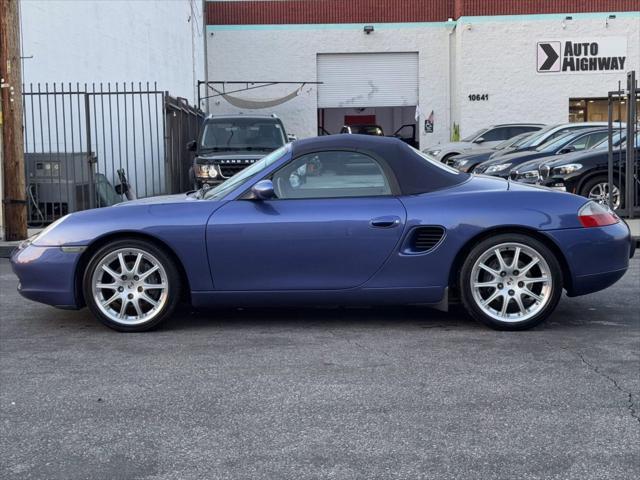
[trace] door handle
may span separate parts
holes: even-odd
[[[401,221],[400,217],[396,216],[385,216],[381,217],[375,218],[370,221],[370,226],[378,228],[389,228],[394,227],[400,225]]]

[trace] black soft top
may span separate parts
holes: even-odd
[[[344,150],[356,151],[373,157],[385,163],[395,175],[401,194],[410,195],[425,193],[457,185],[467,180],[468,174],[452,171],[443,165],[434,164],[422,157],[419,153],[404,142],[396,138],[353,134],[339,134],[303,139],[292,143],[292,157],[296,158],[302,155],[323,151]]]

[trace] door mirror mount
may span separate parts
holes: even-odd
[[[570,153],[576,151],[576,150],[575,146],[567,146],[563,148],[557,153],[562,154]]]
[[[254,199],[263,201],[272,199],[276,197],[273,184],[271,180],[262,180],[253,185],[251,190]]]

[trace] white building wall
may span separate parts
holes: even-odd
[[[139,0],[117,1],[89,0],[78,1],[62,0],[21,0],[22,48],[24,59],[23,82],[136,82],[157,81],[159,88],[194,101],[196,97],[195,83],[203,77],[203,41],[202,2],[198,0]]]
[[[78,83],[80,91],[98,91],[121,90],[126,82],[126,90],[157,90],[188,99],[194,105],[197,101],[197,81],[204,79],[204,31],[201,0],[82,0],[21,0],[23,76],[26,91],[45,91],[45,83],[52,92],[54,82],[59,92],[63,83],[66,90],[75,90]],[[92,135],[91,152],[97,157],[96,172],[102,174],[115,186],[119,182],[115,171],[122,167],[138,196],[147,196],[166,192],[163,123],[163,94],[147,96],[91,97],[89,110]],[[85,152],[86,127],[83,96],[26,96],[25,140],[27,152],[39,154],[60,153],[66,160],[68,152]]]
[[[419,52],[419,102],[423,115],[420,122],[433,110],[435,114],[435,128],[433,134],[427,134],[419,127],[421,144],[425,145],[449,138],[448,99],[447,95],[448,75],[448,60],[447,53],[448,39],[447,26],[443,23],[427,23],[423,24],[374,24],[375,31],[367,36],[363,31],[363,24],[327,25],[273,25],[211,26],[207,27],[209,80],[286,81],[317,81],[316,56],[321,53],[392,52]],[[297,134],[299,138],[317,135],[317,88],[313,85],[306,85],[298,97],[282,105],[266,110],[253,110],[259,114],[275,113],[282,118],[288,131]],[[235,94],[241,97],[261,100],[283,96],[297,87],[292,85],[282,85]],[[209,104],[210,112],[216,114],[240,113],[238,109],[221,98],[214,98]]]
[[[608,91],[617,89],[619,80],[626,86],[626,71],[640,70],[640,12],[619,13],[605,25],[609,13],[595,14],[568,14],[574,19],[564,20],[567,15],[542,15],[495,17],[463,17],[458,20],[456,31],[456,84],[457,88],[455,121],[460,124],[462,137],[493,123],[524,122],[559,123],[568,121],[569,97],[606,97]],[[624,73],[537,73],[537,43],[557,39],[598,39],[610,36],[627,38],[627,57]],[[489,101],[469,101],[468,95],[489,93]]]
[[[627,38],[627,56],[625,71],[640,70],[640,12],[608,12],[604,13],[476,17],[462,17],[456,23],[374,24],[376,30],[370,35],[363,34],[363,24],[329,25],[263,25],[207,26],[209,80],[300,81],[316,81],[316,55],[320,53],[418,51],[419,55],[419,99],[422,116],[419,127],[421,147],[449,140],[453,122],[459,123],[462,137],[490,124],[509,122],[559,123],[568,121],[569,97],[603,97],[625,79],[625,73],[541,74],[536,71],[536,42],[559,39],[598,39],[609,36]],[[275,113],[282,117],[288,129],[302,137],[315,135],[317,130],[317,94],[315,86],[306,86],[299,97],[283,105],[259,113]],[[245,98],[262,99],[279,97],[291,91],[292,85],[255,90],[237,95]],[[208,104],[212,113],[224,114],[240,112],[220,97]],[[434,134],[425,134],[422,123],[433,109],[435,117]],[[469,94],[489,94],[489,101],[471,102]],[[611,13],[617,17],[605,22]]]

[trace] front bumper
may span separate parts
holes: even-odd
[[[634,253],[635,247],[628,226],[622,221],[616,224],[604,227],[555,230],[546,232],[563,252],[569,271],[569,278],[565,278],[565,287],[569,296],[578,296],[602,290],[617,282],[625,273],[629,265],[629,260]]]
[[[538,182],[542,186],[553,189],[553,190],[564,191],[564,192],[569,191],[566,184],[563,179],[559,178],[548,178]]]
[[[46,247],[27,244],[15,250],[11,257],[12,269],[19,279],[18,292],[24,297],[34,301],[51,305],[61,308],[77,309],[81,306],[76,294],[76,286],[75,276],[78,263],[82,254],[79,248],[72,251],[65,251],[60,247]]]
[[[210,186],[210,187],[214,187],[224,182],[226,180],[219,178],[213,179],[209,177],[196,177],[196,183],[198,188],[200,188],[204,185],[206,184]]]

